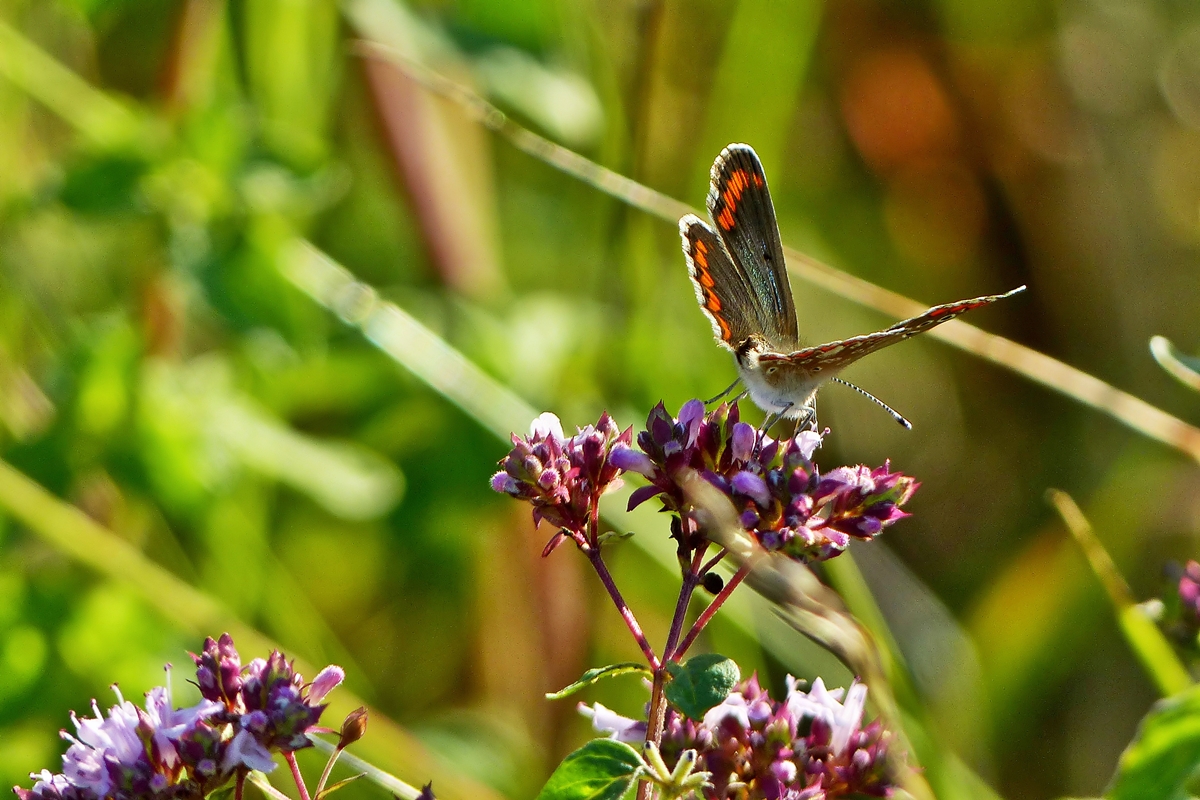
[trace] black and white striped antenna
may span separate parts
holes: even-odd
[[[889,414],[897,422],[903,427],[910,430],[912,429],[912,425],[906,418],[882,401],[867,391],[857,386],[837,377],[833,377],[831,380],[842,385],[849,387],[862,395],[872,401]]]

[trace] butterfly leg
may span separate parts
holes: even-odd
[[[783,417],[795,405],[789,401],[781,410],[772,413],[768,415],[759,429],[755,447],[755,453],[761,448],[763,438],[768,430]]]
[[[817,424],[815,401],[811,404],[806,406],[801,414],[798,418],[795,430],[797,433],[806,428],[810,430],[816,430]]]
[[[720,393],[712,398],[704,401],[704,405],[707,406],[714,403],[728,395],[737,387],[741,380],[740,376],[724,390]]]

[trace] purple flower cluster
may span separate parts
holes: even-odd
[[[71,744],[63,758],[61,775],[46,770],[29,776],[36,781],[32,790],[13,787],[19,799],[80,800],[200,799],[251,769],[269,773],[275,766],[273,756],[310,746],[306,733],[315,726],[325,707],[320,701],[345,677],[340,667],[328,666],[309,687],[278,651],[243,668],[231,637],[225,633],[218,642],[208,637],[202,654],[192,656],[197,666],[197,680],[203,699],[193,707],[173,708],[169,687],[156,687],[146,694],[145,709],[140,709],[117,693],[119,702],[105,716],[93,700],[93,717],[71,717],[77,733],[61,733]]]
[[[693,399],[684,405],[675,419],[659,404],[650,413],[645,430],[636,437],[641,453],[626,447],[614,447],[611,460],[619,469],[642,473],[651,483],[635,491],[630,499],[630,509],[658,495],[667,509],[685,515],[692,511],[679,479],[685,470],[694,470],[733,501],[745,529],[751,532],[765,549],[806,561],[828,560],[845,550],[851,537],[869,540],[891,524],[909,515],[901,509],[919,485],[913,478],[891,471],[887,463],[873,470],[864,466],[840,467],[821,474],[811,459],[823,436],[812,431],[801,431],[792,438],[776,440],[740,421],[737,405],[722,404],[706,414],[702,402]]]
[[[595,519],[599,498],[604,492],[620,486],[619,468],[609,460],[614,447],[628,446],[632,436],[632,427],[622,433],[607,413],[602,414],[595,426],[588,425],[572,437],[565,437],[559,418],[552,413],[544,413],[532,422],[529,437],[512,436],[514,447],[500,463],[501,470],[493,476],[491,483],[493,490],[530,502],[534,507],[534,520],[537,525],[544,519],[558,529],[545,548],[543,555],[547,555],[569,536],[581,546],[595,546],[597,533]]]
[[[1200,563],[1190,559],[1184,566],[1170,560],[1163,569],[1169,582],[1160,598],[1144,603],[1143,607],[1190,660],[1200,659]]]
[[[846,693],[841,689],[828,691],[819,677],[808,692],[802,691],[792,677],[787,678],[788,694],[783,703],[772,699],[754,677],[743,683],[719,705],[708,711],[699,723],[669,708],[660,752],[670,768],[685,750],[694,749],[699,756],[695,769],[710,772],[710,784],[702,791],[707,800],[760,800],[831,800],[856,796],[891,797],[893,788],[886,755],[890,736],[877,721],[861,726],[867,686],[856,683]],[[645,735],[645,723],[622,717],[597,704],[595,708],[580,707],[592,719],[595,729],[630,743],[640,743]]]

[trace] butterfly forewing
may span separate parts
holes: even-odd
[[[733,351],[752,334],[759,331],[759,324],[752,314],[755,305],[753,288],[725,251],[716,232],[695,215],[686,215],[680,221],[680,232],[689,272],[701,308],[712,324],[716,338]]]
[[[1021,287],[1005,294],[984,296],[933,307],[920,315],[897,323],[887,329],[799,350],[789,354],[768,354],[761,356],[760,362],[787,362],[808,372],[824,371],[832,374],[859,359],[882,348],[919,334],[967,312],[1008,297],[1025,289]]]
[[[760,332],[775,349],[789,349],[798,345],[797,319],[775,214],[762,165],[753,149],[745,144],[732,144],[724,149],[713,165],[707,206],[718,232],[732,257],[751,284],[753,307],[761,326]]]

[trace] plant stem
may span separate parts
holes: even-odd
[[[700,580],[701,563],[707,549],[706,545],[696,549],[690,568],[683,576],[683,580],[672,623],[663,653],[670,653],[678,640],[693,593]],[[647,726],[647,743],[660,744],[664,726],[666,710],[665,683],[668,674],[665,663],[655,670]],[[649,782],[642,782],[638,789],[637,800],[649,800],[654,785]]]
[[[700,565],[707,547],[696,548],[690,568],[683,576],[682,583],[677,604],[663,654],[671,654],[679,639],[693,593],[700,580]],[[664,660],[671,660],[668,655],[664,655]]]
[[[599,547],[590,547],[587,552],[588,557],[601,581],[604,585],[631,633],[641,648],[652,670],[657,671],[661,669],[662,662],[654,652],[631,610],[624,600],[614,582],[602,558]]]
[[[668,660],[677,661],[688,650],[700,633],[738,585],[742,582],[752,569],[754,559],[747,559],[701,614],[679,646],[674,650],[668,650]]]
[[[236,777],[235,788],[235,800],[242,800],[243,796],[245,780],[246,780],[246,772],[239,770]]]
[[[342,751],[339,746],[331,755],[327,762],[317,786],[315,793],[318,797],[324,789],[332,770]]]
[[[660,744],[665,721],[666,703],[664,687],[667,675],[666,665],[661,665],[654,673],[651,702],[649,709],[647,725],[647,743]],[[638,787],[636,800],[649,800],[652,796],[654,785],[651,781],[642,781]]]
[[[719,563],[726,556],[728,552],[727,548],[722,547],[719,552],[702,567],[699,573],[701,577],[705,575]]]
[[[310,800],[309,794],[305,785],[293,752],[286,752],[284,756],[291,770],[293,778],[298,788],[300,794],[301,800]]]

